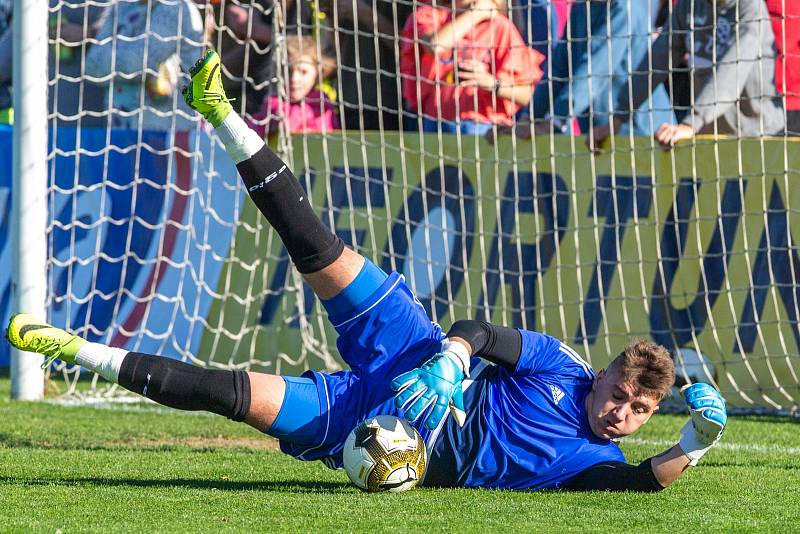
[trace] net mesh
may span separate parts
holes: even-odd
[[[798,144],[781,129],[791,122],[791,34],[798,23],[781,1],[777,17],[761,2],[733,1],[733,12],[701,8],[705,0],[642,3],[567,1],[458,2],[437,7],[423,2],[371,0],[219,1],[157,0],[149,1],[51,1],[48,274],[50,320],[93,340],[213,366],[284,373],[341,368],[333,332],[319,303],[291,265],[285,249],[244,193],[233,165],[210,129],[183,104],[179,89],[204,45],[220,51],[226,88],[236,108],[290,162],[324,221],[348,244],[386,269],[401,272],[432,318],[446,328],[455,320],[472,317],[545,332],[568,342],[598,369],[608,363],[632,337],[651,338],[674,351],[680,380],[712,381],[735,407],[748,412],[796,413],[800,391],[798,252]],[[451,8],[492,22],[466,31],[449,49],[444,25]],[[663,119],[693,125],[697,135],[666,151],[655,137]],[[592,154],[583,143],[627,109],[639,110]],[[60,392],[79,393],[78,369],[60,364],[49,371]],[[316,79],[310,92],[295,99],[304,62]],[[95,379],[90,389],[104,396],[118,393]],[[779,62],[758,52],[773,48],[778,33]]]

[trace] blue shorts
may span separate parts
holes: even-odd
[[[289,442],[281,439],[280,445],[283,452],[301,460],[322,460],[330,467],[341,467],[343,445],[349,433],[363,420],[374,415],[402,415],[394,405],[390,383],[397,375],[418,367],[439,350],[444,335],[439,325],[432,323],[425,310],[406,285],[402,276],[395,272],[391,274],[373,294],[355,309],[342,316],[328,316],[338,334],[337,347],[341,356],[351,369],[330,374],[316,371],[307,371],[303,376],[312,378],[316,385],[321,408],[320,432],[307,443]],[[425,439],[428,431],[418,427]]]

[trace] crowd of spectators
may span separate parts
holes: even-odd
[[[669,80],[669,72],[686,59],[690,78],[691,100],[682,119],[678,124],[661,123],[655,133],[656,140],[668,147],[697,134],[721,134],[741,136],[780,135],[785,131],[785,116],[775,81],[775,41],[764,0],[724,0],[702,1],[679,0],[665,27],[651,47],[651,52],[630,75],[616,101],[611,124],[595,125],[592,142],[599,143],[613,130],[629,120],[630,114],[656,89]]]
[[[266,136],[275,131],[280,120],[290,132],[379,129],[484,135],[586,134],[593,148],[611,134],[652,135],[666,147],[698,134],[765,136],[800,133],[800,2],[775,0],[103,0],[50,0],[50,118],[59,125],[162,129],[193,127],[197,120],[179,96],[188,69],[206,45],[220,51],[226,88],[241,113]],[[1,122],[11,122],[12,0],[0,0],[0,117]]]
[[[657,6],[648,1],[637,3],[621,1],[611,2],[581,2],[571,10],[565,35],[553,52],[551,83],[538,85],[534,96],[533,117],[540,121],[539,128],[549,132],[551,126],[558,132],[586,132],[594,125],[608,124],[619,96],[624,94],[624,87],[630,73],[635,72],[641,63],[647,60],[656,26]],[[652,96],[636,108],[629,122],[622,127],[621,134],[631,129],[635,135],[653,135],[655,125],[676,122],[666,87],[660,84],[654,86]]]

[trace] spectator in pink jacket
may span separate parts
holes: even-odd
[[[787,117],[786,125],[789,135],[800,135],[800,3],[796,0],[767,0],[767,4],[775,37],[777,53],[775,82],[779,93],[785,97],[785,105]]]
[[[286,41],[288,68],[288,75],[286,82],[285,99],[278,96],[269,96],[262,102],[262,110],[254,116],[253,128],[263,136],[268,135],[277,130],[280,121],[284,121],[289,133],[304,133],[327,132],[339,129],[340,125],[334,105],[318,87],[321,72],[323,68],[319,60],[316,41],[310,36],[287,36]]]

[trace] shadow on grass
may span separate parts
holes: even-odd
[[[211,489],[236,492],[245,491],[259,491],[293,493],[327,493],[352,492],[356,488],[350,484],[343,482],[300,480],[268,481],[247,482],[247,481],[189,479],[144,479],[88,477],[74,478],[34,478],[30,479],[4,476],[0,476],[0,484],[49,485],[81,485],[103,487],[177,488],[200,489]]]

